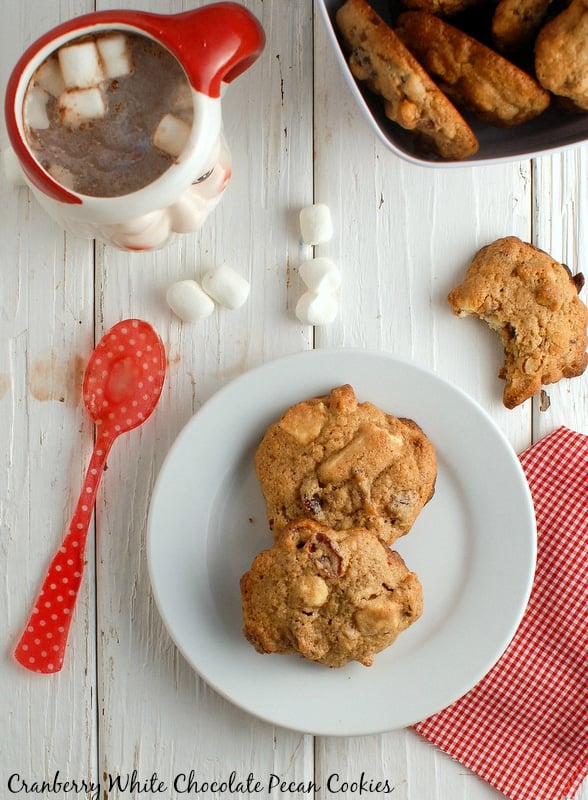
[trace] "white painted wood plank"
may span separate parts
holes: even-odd
[[[556,259],[568,265],[573,274],[582,273],[588,281],[588,235],[586,223],[588,219],[588,147],[580,147],[560,154],[539,159],[535,162],[533,173],[535,202],[534,207],[534,244],[548,252]],[[562,424],[581,433],[588,433],[588,371],[583,376],[572,379],[564,379],[557,384],[544,387],[551,403],[546,411],[541,411],[539,401],[534,404],[534,436],[537,440]],[[583,303],[588,303],[588,289],[586,285],[580,293]]]
[[[40,676],[22,669],[12,658],[12,652],[32,607],[46,568],[70,521],[91,449],[92,427],[80,403],[80,372],[93,342],[93,284],[92,247],[86,242],[73,242],[50,220],[25,188],[12,188],[1,175],[0,192],[3,220],[0,229],[0,439],[4,444],[0,451],[0,523],[3,543],[0,553],[3,605],[3,655],[0,701],[3,730],[0,761],[2,794],[8,796],[8,776],[18,774],[17,782],[50,779],[57,773],[96,781],[95,637],[93,531],[89,536],[87,572],[75,612],[64,667],[59,675]],[[40,3],[16,4],[1,0],[0,71],[2,86],[24,48],[43,32],[63,18],[89,9],[86,2]],[[9,145],[2,119],[0,147]]]
[[[286,317],[290,298],[288,264],[299,249],[297,233],[291,224],[291,209],[312,199],[312,69],[307,54],[312,48],[311,2],[298,3],[295,7],[249,0],[248,6],[261,20],[267,35],[267,47],[260,61],[225,91],[223,105],[225,131],[234,160],[233,176],[223,200],[199,234],[183,238],[164,251],[152,254],[121,254],[105,246],[97,249],[97,318],[100,329],[135,313],[153,323],[166,343],[169,362],[168,382],[153,419],[113,450],[98,507],[98,608],[100,635],[99,673],[101,772],[137,769],[141,776],[157,771],[168,782],[193,768],[200,780],[223,779],[234,769],[245,778],[250,771],[266,780],[272,772],[294,781],[312,779],[312,739],[274,728],[240,711],[209,689],[178,654],[160,619],[151,597],[145,557],[146,520],[152,486],[167,450],[190,416],[220,387],[245,370],[275,356],[309,347],[308,333]],[[210,318],[194,325],[180,324],[165,303],[165,291],[174,281],[188,277],[200,280],[204,272],[225,261],[252,283],[249,301],[239,310],[217,309]],[[182,3],[170,3],[168,11],[181,10]],[[158,9],[156,1],[143,7]]]
[[[344,274],[340,315],[334,324],[316,330],[317,346],[376,347],[427,367],[462,388],[485,408],[519,451],[531,442],[531,403],[509,412],[502,406],[502,384],[496,376],[503,360],[497,337],[480,321],[453,318],[446,300],[447,293],[462,277],[476,250],[497,238],[513,234],[530,241],[532,231],[530,165],[524,162],[475,170],[428,169],[404,163],[383,149],[367,126],[346,89],[326,45],[326,38],[320,22],[315,31],[315,201],[330,204],[337,229],[332,241],[315,249],[319,255],[328,255],[340,264]],[[317,743],[317,774],[323,787],[322,797],[328,797],[328,776],[337,773],[350,784],[363,769],[370,780],[388,780],[398,798],[463,798],[481,800],[502,795],[409,730],[358,739],[319,739]],[[337,797],[356,797],[352,784]]]

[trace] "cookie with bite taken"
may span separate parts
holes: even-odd
[[[371,666],[375,655],[391,645],[399,634],[415,622],[423,612],[422,588],[417,576],[408,569],[399,554],[390,550],[376,535],[365,530],[352,529],[335,531],[312,520],[301,520],[286,527],[272,547],[259,553],[240,581],[243,615],[243,634],[259,653],[295,654],[328,667],[342,667],[352,661]]]
[[[464,280],[449,293],[448,301],[457,316],[474,316],[483,320],[500,335],[506,360],[498,376],[505,380],[503,403],[507,408],[512,409],[539,392],[543,385],[582,375],[588,365],[588,309],[578,294],[583,285],[583,275],[572,276],[569,269],[538,248],[513,236],[497,240],[478,251],[468,269]]]

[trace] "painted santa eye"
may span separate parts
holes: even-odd
[[[210,176],[214,169],[214,167],[208,171],[194,181],[193,181],[192,185],[195,185],[200,183],[204,181]]]

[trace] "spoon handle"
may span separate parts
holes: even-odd
[[[100,432],[97,437],[76,508],[68,530],[59,549],[52,560],[31,614],[14,652],[16,660],[24,667],[32,671],[45,674],[57,673],[62,667],[74,607],[81,583],[85,560],[85,545],[97,491],[108,454],[114,440],[112,435]]]

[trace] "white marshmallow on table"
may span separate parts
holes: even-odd
[[[169,113],[164,115],[158,124],[152,137],[153,145],[157,148],[174,157],[179,156],[184,149],[190,134],[191,127],[187,122],[172,114]]]
[[[230,309],[236,309],[242,306],[246,301],[249,295],[250,289],[250,283],[225,263],[213,270],[209,271],[203,276],[202,283],[203,289],[220,305]]]
[[[94,87],[99,85],[104,77],[96,44],[92,40],[80,43],[64,46],[58,50],[59,64],[66,89],[81,89]]]
[[[97,38],[96,43],[105,77],[111,79],[121,77],[130,74],[133,66],[126,36],[121,33],[113,33]]]
[[[318,257],[305,261],[299,268],[299,273],[306,286],[310,291],[315,293],[324,292],[335,292],[341,287],[342,279],[340,271],[331,259],[324,257]]]
[[[184,322],[193,322],[207,318],[214,311],[215,305],[212,299],[205,293],[197,282],[193,280],[188,279],[179,281],[170,286],[166,295],[167,303],[175,314]]]
[[[104,118],[106,111],[106,105],[104,97],[101,90],[97,87],[71,90],[65,92],[59,97],[58,106],[62,124],[73,128],[78,127],[87,120]]]
[[[50,94],[44,89],[34,87],[26,92],[23,109],[23,116],[25,124],[31,128],[37,130],[45,130],[50,127],[50,123],[47,111],[47,104],[50,98]]]
[[[301,296],[298,301],[295,310],[296,317],[302,322],[306,324],[319,326],[328,324],[334,321],[338,312],[338,302],[336,296],[332,293],[328,292],[316,293],[308,291]]]
[[[301,209],[299,216],[299,220],[302,239],[306,245],[317,245],[329,241],[333,234],[333,226],[332,219],[329,207],[324,204],[314,204]]]
[[[39,67],[35,74],[34,79],[35,86],[45,90],[54,97],[59,97],[65,90],[65,85],[57,57],[51,56]]]

